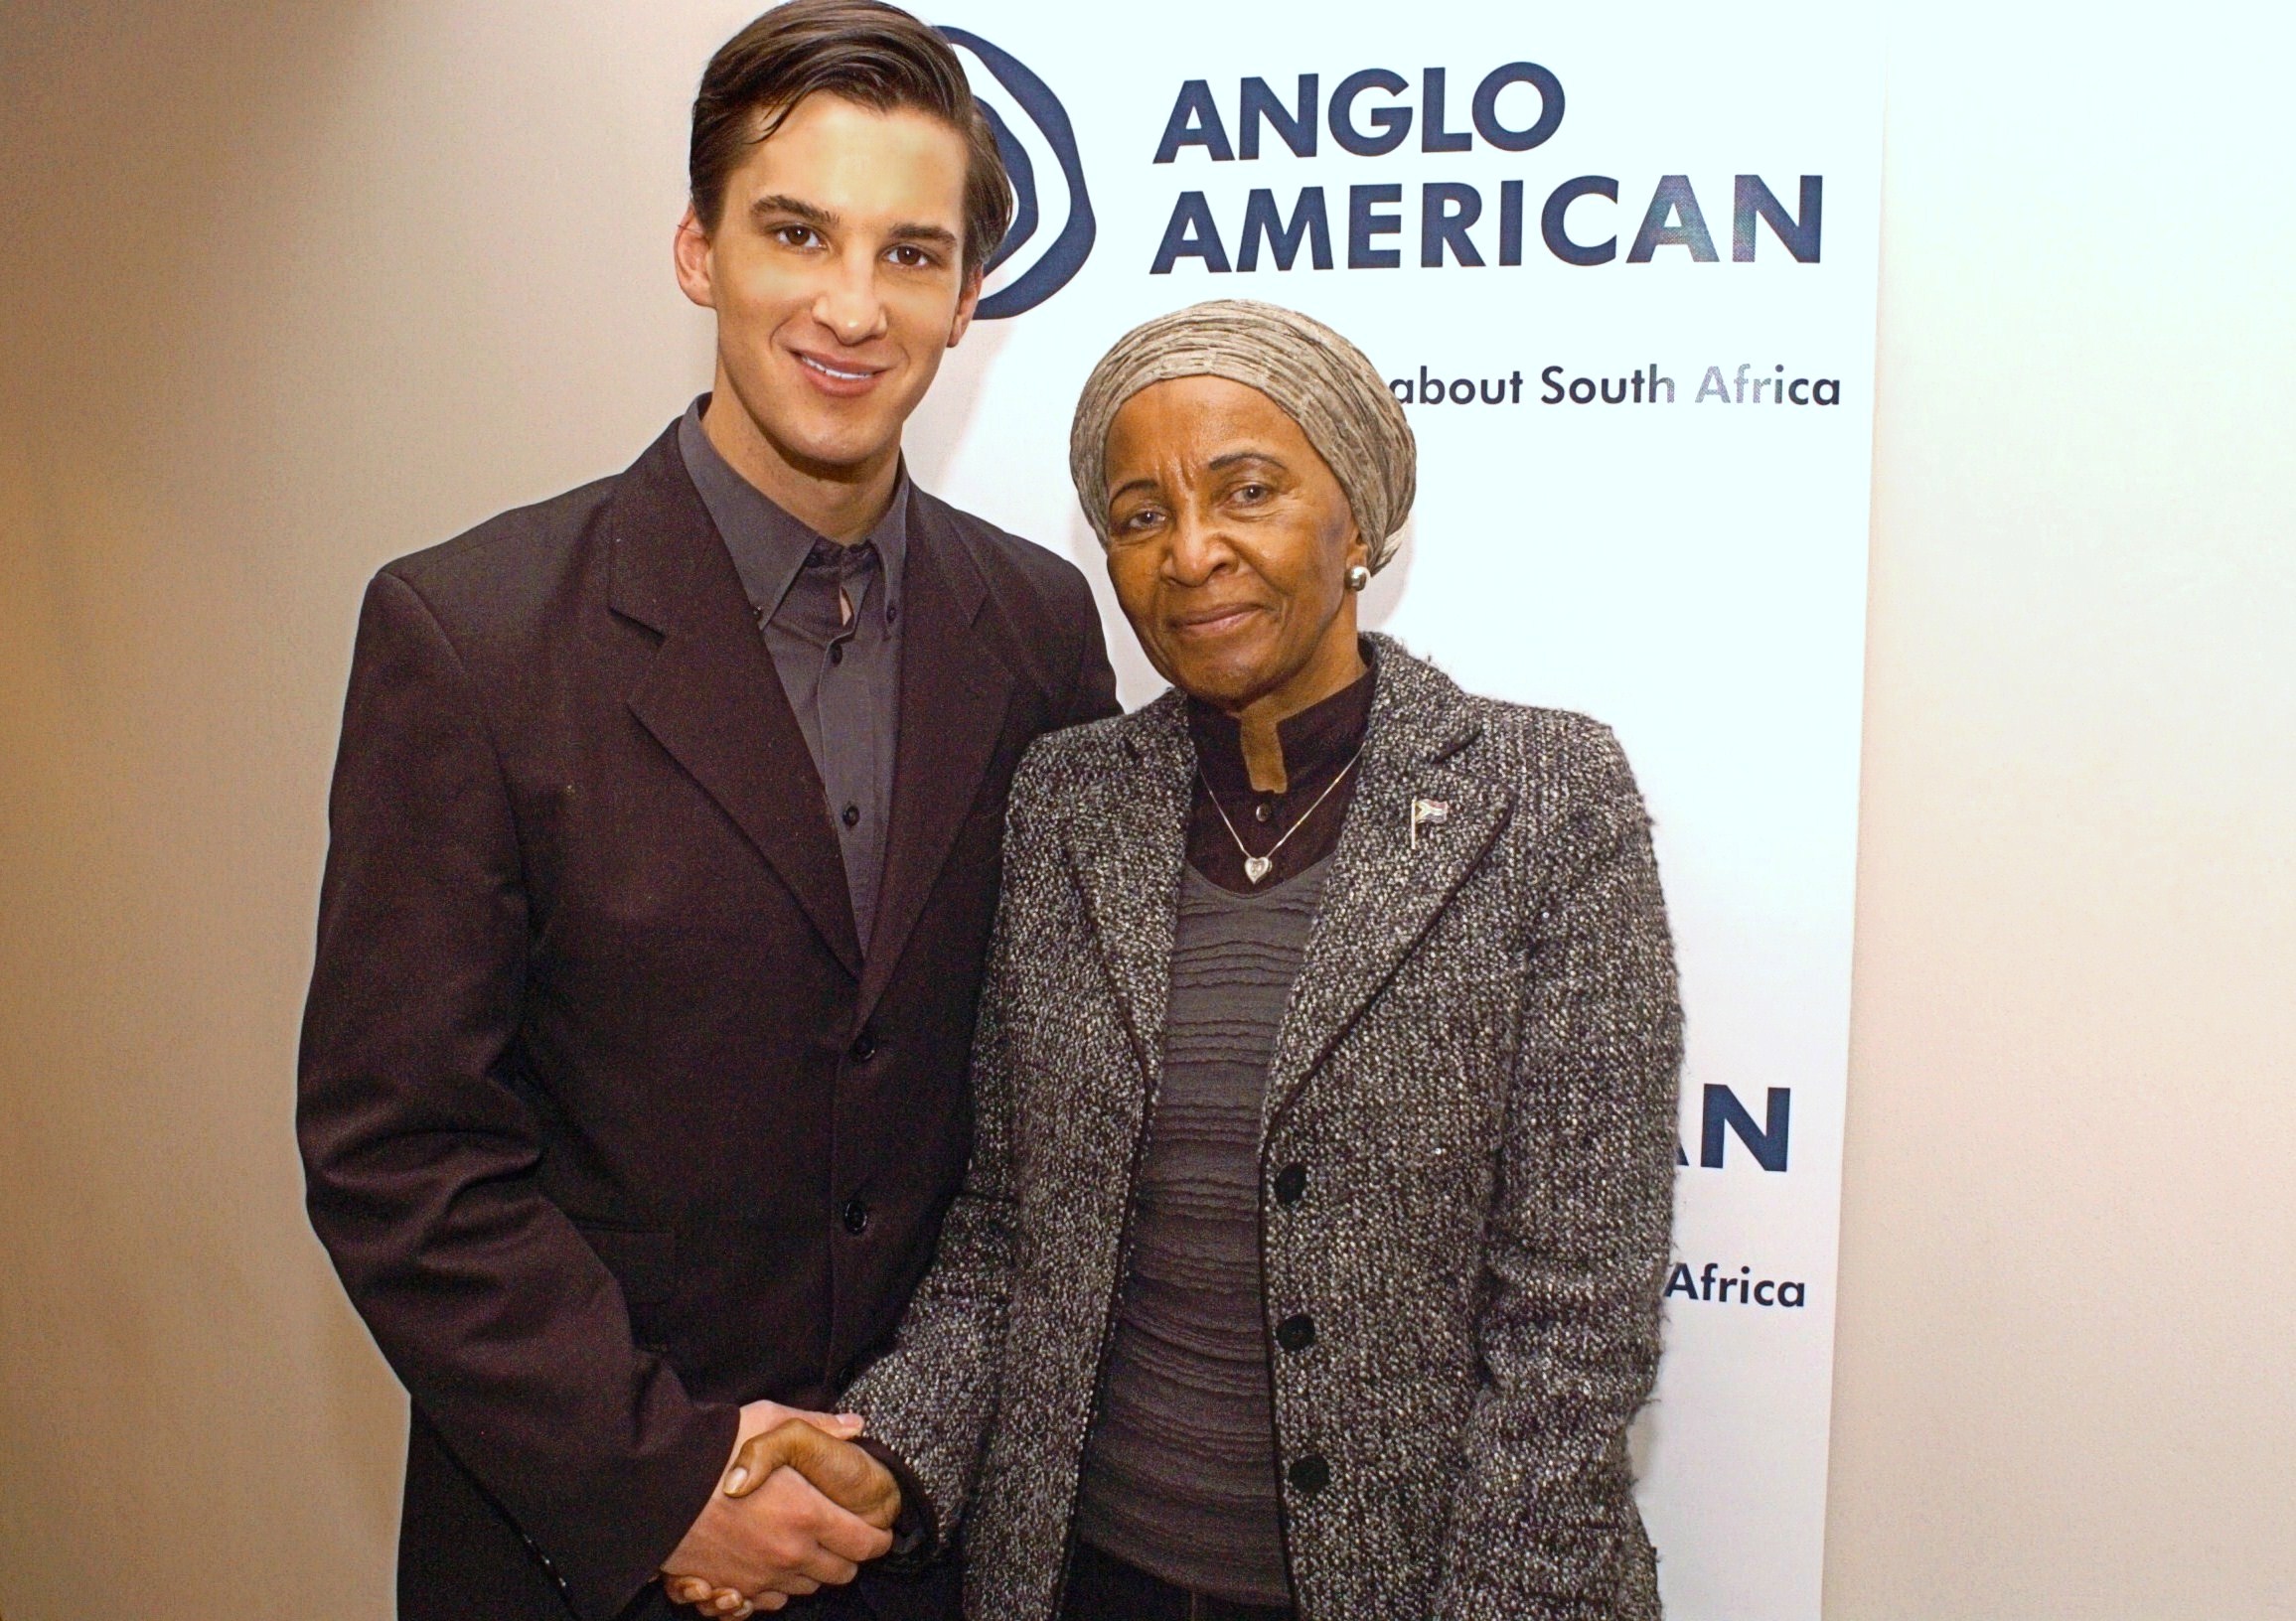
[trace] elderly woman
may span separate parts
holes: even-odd
[[[1643,807],[1612,735],[1585,717],[1474,697],[1391,641],[1358,633],[1357,595],[1389,557],[1415,492],[1414,439],[1378,373],[1341,336],[1290,310],[1218,301],[1151,321],[1122,339],[1093,372],[1074,417],[1071,468],[1131,628],[1175,690],[1137,713],[1041,739],[1013,783],[1000,913],[976,1046],[977,1147],[938,1253],[891,1349],[844,1396],[907,1469],[910,1509],[965,1545],[967,1613],[986,1621],[1075,1618],[1657,1616],[1653,1553],[1632,1502],[1625,1430],[1653,1384],[1670,1214],[1680,1023],[1672,958]]]

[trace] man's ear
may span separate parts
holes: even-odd
[[[678,224],[674,240],[674,264],[680,288],[692,303],[704,308],[714,308],[712,245],[708,232],[704,230],[692,206],[689,202]]]
[[[969,329],[982,294],[985,277],[985,266],[977,265],[966,273],[960,298],[952,323],[947,348],[955,349]]]

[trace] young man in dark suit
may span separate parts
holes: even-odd
[[[690,206],[675,240],[680,285],[718,318],[715,386],[622,474],[498,518],[381,572],[363,607],[335,786],[298,1109],[313,1222],[412,1403],[398,1586],[405,1619],[666,1616],[665,1569],[823,1617],[948,1613],[949,1582],[853,1573],[893,1539],[790,1469],[741,1500],[716,1490],[740,1439],[821,1407],[885,1341],[926,1263],[971,1144],[965,1066],[997,880],[1007,781],[1040,732],[1115,713],[1114,682],[1088,587],[1073,565],[915,490],[900,461],[901,426],[966,329],[1011,203],[993,139],[945,43],[906,14],[862,0],[796,0],[745,29],[712,60],[694,107]],[[833,1421],[807,1440],[806,1467],[848,1504],[891,1505],[893,1480]]]

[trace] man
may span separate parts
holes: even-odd
[[[787,1455],[867,1518],[786,1469],[744,1499],[716,1490],[739,1441],[833,1398],[889,1334],[925,1265],[970,1146],[964,1070],[995,892],[1006,784],[1023,750],[1045,730],[1115,713],[1114,683],[1088,588],[1072,565],[914,490],[900,462],[901,427],[966,329],[1012,205],[992,137],[945,43],[907,14],[864,0],[795,0],[744,29],[710,63],[693,110],[690,206],[675,239],[679,283],[718,321],[714,388],[625,471],[384,568],[363,607],[331,809],[333,830],[304,1037],[299,1114],[313,1224],[413,1402],[398,1579],[402,1618],[667,1616],[659,1573],[688,1574],[772,1606],[829,1617],[945,1613],[949,1583],[852,1572],[885,1547],[893,1484],[834,1420]]]

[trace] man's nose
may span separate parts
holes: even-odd
[[[836,334],[841,344],[857,345],[883,334],[887,325],[886,310],[877,288],[873,254],[866,258],[841,257],[818,292],[813,309],[816,320]]]

